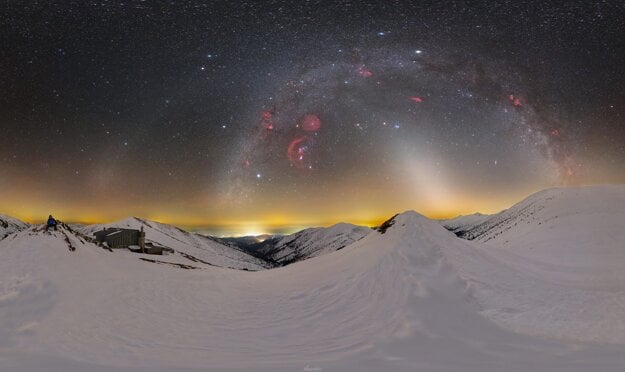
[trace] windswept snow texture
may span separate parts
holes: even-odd
[[[132,217],[127,219],[109,224],[84,226],[80,231],[87,236],[93,236],[94,232],[113,227],[122,228],[141,229],[142,226],[146,234],[146,242],[152,242],[157,245],[174,249],[178,253],[189,255],[206,263],[216,266],[250,270],[259,270],[271,267],[268,263],[236,247],[228,246],[202,235],[190,233],[173,226]]]
[[[363,238],[374,231],[370,228],[344,223],[339,223],[327,228],[311,228],[286,236],[267,240],[251,248],[280,265],[284,265],[337,251]]]
[[[15,218],[3,215],[0,214],[0,240],[1,240],[12,234],[16,232],[21,231],[29,227],[30,225],[26,223]]]
[[[441,221],[442,225],[449,230],[455,233],[461,234],[468,230],[469,230],[482,223],[491,216],[479,213],[469,215],[459,216],[455,218]]]
[[[465,232],[464,236],[482,244],[474,244],[475,249],[464,257],[463,270],[471,271],[471,282],[480,283],[474,294],[485,308],[484,313],[501,324],[520,332],[574,340],[625,343],[625,186],[592,186],[549,189],[535,194],[501,213],[491,216],[484,222]],[[494,270],[482,272],[481,263],[474,267],[469,262],[476,260],[476,254],[487,255]]]
[[[444,371],[480,372],[497,371],[623,372],[625,365],[625,283],[611,265],[623,267],[625,187],[548,190],[549,201],[541,211],[558,210],[558,219],[567,217],[568,231],[600,229],[581,245],[566,237],[555,222],[550,228],[529,230],[554,243],[563,239],[565,246],[553,246],[561,255],[543,271],[550,247],[530,248],[523,255],[502,245],[490,245],[458,239],[438,223],[411,211],[395,216],[383,234],[375,231],[338,251],[275,269],[250,272],[205,266],[190,270],[138,260],[135,253],[110,253],[64,230],[49,234],[30,228],[0,242],[0,371],[169,371],[186,369],[242,371]],[[65,236],[78,248],[70,253]],[[609,269],[592,271],[591,265]],[[590,270],[595,281],[587,282]]]

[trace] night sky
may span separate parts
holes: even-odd
[[[256,2],[46,1],[5,1],[0,8],[0,212],[36,222],[52,214],[64,221],[91,222],[109,221],[135,215],[222,235],[287,231],[342,221],[372,225],[398,212],[413,209],[433,218],[502,210],[532,192],[552,186],[625,182],[625,4],[617,1],[526,2],[522,1],[260,1]]]

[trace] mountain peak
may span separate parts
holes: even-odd
[[[383,234],[390,228],[397,225],[406,226],[413,226],[422,224],[426,221],[431,221],[426,217],[413,210],[408,210],[393,216],[378,227],[377,231]]]
[[[396,219],[397,223],[414,225],[415,224],[421,224],[425,222],[425,221],[430,222],[431,220],[423,215],[413,210],[408,210],[396,215]]]

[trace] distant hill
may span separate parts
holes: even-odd
[[[4,239],[9,235],[14,233],[20,231],[27,229],[30,225],[18,219],[4,215],[0,215],[0,240]]]
[[[309,228],[287,236],[281,236],[268,239],[252,244],[247,245],[245,248],[251,251],[270,261],[274,262],[280,265],[285,265],[340,250],[361,239],[374,231],[370,228],[344,223],[340,223],[326,228]]]
[[[475,214],[460,216],[453,218],[454,219],[441,220],[441,224],[446,228],[451,231],[455,233],[462,233],[480,224],[491,216],[479,213],[475,213]]]

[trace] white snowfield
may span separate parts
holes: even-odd
[[[0,371],[167,371],[180,370],[285,371],[625,371],[625,282],[621,273],[625,267],[625,186],[546,190],[529,198],[545,205],[532,223],[514,226],[485,243],[459,239],[439,224],[411,211],[396,216],[384,233],[372,233],[343,249],[280,268],[251,272],[208,266],[190,269],[143,261],[144,255],[108,252],[63,230],[46,234],[35,227],[14,234],[0,242]],[[76,250],[70,253],[65,235]]]

